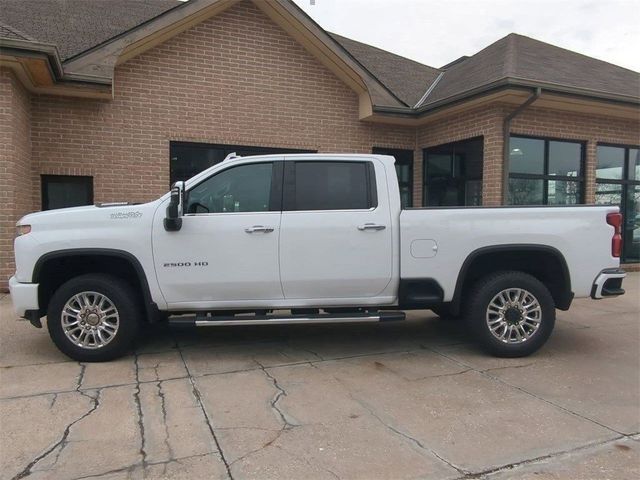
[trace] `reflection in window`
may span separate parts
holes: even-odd
[[[430,147],[424,150],[424,181],[423,206],[472,206],[481,205],[482,199],[483,150],[484,144],[483,136],[471,139]]]
[[[635,147],[630,147],[606,145],[598,145],[597,150],[596,182],[596,204],[615,205],[619,207],[624,220],[622,261],[627,262],[640,262],[640,164],[638,156],[639,149]]]
[[[623,173],[625,161],[625,149],[617,147],[599,145],[597,148],[597,162],[596,177],[600,179],[614,179],[621,180],[623,177]]]
[[[578,142],[511,136],[509,147],[509,194],[508,203],[514,205],[568,205],[581,203],[583,196],[582,192],[583,176],[582,168],[584,147],[582,143]]]
[[[545,141],[540,139],[525,138],[517,137],[512,137],[510,143],[510,172],[514,173],[529,174],[544,174],[544,161]]]

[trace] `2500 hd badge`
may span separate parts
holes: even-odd
[[[197,262],[175,262],[177,263],[172,262],[164,263],[164,268],[171,267],[204,267],[208,266],[208,262],[204,261],[199,261]]]

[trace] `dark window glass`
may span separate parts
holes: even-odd
[[[446,206],[481,205],[482,201],[483,141],[482,137],[431,147],[424,150],[424,181],[423,202],[424,206]]]
[[[227,155],[234,152],[238,155],[243,156],[285,153],[315,153],[315,150],[306,150],[250,146],[226,145],[207,144],[184,142],[171,142],[170,147],[170,185],[179,180],[187,180],[204,170],[224,160]]]
[[[327,210],[350,209],[367,209],[372,206],[369,197],[370,182],[367,163],[361,162],[321,162],[295,162],[295,210]]]
[[[399,149],[389,149],[374,147],[371,153],[383,155],[392,155],[395,159],[395,167],[399,186],[402,208],[411,207],[413,204],[413,157],[414,153],[413,150]]]
[[[582,168],[584,144],[577,142],[511,136],[510,141],[509,203],[515,205],[565,205],[578,204],[583,201],[583,175]]]
[[[273,163],[258,163],[233,167],[218,173],[193,188],[188,192],[187,207],[186,212],[190,214],[209,213],[244,212],[263,212],[269,210]]]
[[[544,202],[544,180],[540,179],[518,178],[509,178],[509,203],[512,205],[542,205]]]
[[[510,162],[510,173],[540,174],[544,174],[544,161],[545,145],[544,140],[518,137],[511,137],[510,142],[510,152],[509,156]]]
[[[78,206],[93,204],[93,178],[89,176],[72,176],[50,175],[43,175],[41,179],[42,181],[42,209],[46,210]]]
[[[600,179],[622,179],[625,160],[625,149],[620,147],[616,147],[599,145],[597,148],[597,162],[596,177]]]
[[[575,143],[555,141],[549,141],[549,169],[548,174],[551,175],[577,177],[581,175],[582,145],[579,143]]]
[[[456,173],[459,172],[459,168],[455,168],[460,164],[459,157],[448,153],[445,154],[433,153],[428,155],[426,169],[426,176],[428,180],[432,180],[440,178],[447,178],[456,176]]]
[[[640,262],[640,162],[638,158],[639,149],[635,147],[597,145],[597,163],[596,204],[619,205],[624,221],[622,262]]]

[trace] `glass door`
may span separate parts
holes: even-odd
[[[622,261],[626,263],[640,263],[640,150],[636,147],[629,147],[610,145],[598,145],[597,150],[596,189],[596,204],[619,205],[624,221]]]

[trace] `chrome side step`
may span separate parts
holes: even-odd
[[[211,317],[202,315],[174,318],[169,319],[169,326],[194,327],[210,327],[244,325],[271,325],[294,324],[322,324],[345,323],[369,323],[405,320],[405,312],[400,312],[384,311],[386,312],[366,313],[357,312],[346,314],[323,314],[301,315],[247,315]]]

